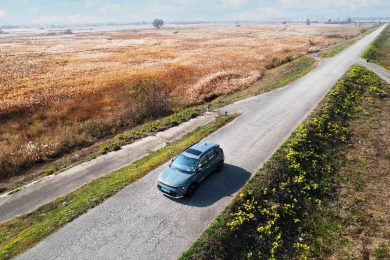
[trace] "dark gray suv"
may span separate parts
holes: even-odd
[[[224,163],[224,155],[223,151],[218,144],[206,141],[202,141],[188,148],[183,152],[179,154],[176,158],[172,159],[171,163],[159,174],[157,188],[166,195],[171,197],[178,198],[186,196],[192,196],[197,185],[211,173],[214,171],[222,171]]]

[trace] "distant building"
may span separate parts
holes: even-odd
[[[347,18],[346,20],[337,20],[333,21],[332,19],[328,19],[325,23],[326,24],[348,24],[353,23],[353,22],[351,18]]]

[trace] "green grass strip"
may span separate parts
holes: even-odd
[[[234,119],[237,115],[230,115],[221,117],[187,135],[180,140],[172,143],[152,153],[124,168],[117,170],[106,176],[95,180],[90,183],[83,186],[77,190],[55,200],[47,204],[28,214],[7,222],[0,224],[0,259],[7,259],[13,257],[31,247],[41,240],[92,208],[98,205],[128,185],[144,176],[154,169],[161,165],[187,147],[199,141],[221,127]]]
[[[282,87],[292,82],[305,75],[309,72],[314,68],[316,64],[314,59],[309,56],[305,56],[291,62],[288,66],[290,68],[287,73],[277,80],[268,84],[264,88],[266,92]]]

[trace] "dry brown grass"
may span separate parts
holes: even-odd
[[[387,97],[379,102],[375,101],[372,105],[369,105],[369,116],[365,116],[360,120],[355,121],[351,126],[353,130],[351,144],[345,149],[344,154],[346,157],[346,164],[341,171],[342,184],[339,199],[334,209],[342,220],[343,229],[339,239],[345,240],[346,246],[334,251],[330,259],[339,259],[345,257],[352,259],[367,259],[371,258],[386,259],[390,256],[390,190],[389,192],[390,178],[389,172],[390,166],[390,99]],[[387,249],[387,257],[378,253],[378,249],[383,246]]]
[[[17,174],[39,162],[46,161],[80,146],[84,146],[117,132],[121,129],[134,126],[142,121],[143,115],[138,115],[139,107],[132,99],[126,86],[143,79],[156,78],[163,81],[172,100],[172,109],[199,103],[233,91],[245,88],[262,77],[265,69],[277,65],[285,60],[292,59],[341,41],[340,37],[327,37],[335,34],[349,37],[360,32],[360,27],[332,25],[315,25],[311,26],[295,25],[288,27],[275,25],[237,26],[203,26],[199,27],[161,30],[123,31],[96,33],[92,32],[64,36],[44,37],[15,37],[11,35],[0,38],[0,127],[0,178]]]

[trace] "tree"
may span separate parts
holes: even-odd
[[[306,21],[306,25],[310,25],[311,24],[310,19],[307,19]]]
[[[152,23],[152,24],[154,27],[159,29],[160,28],[163,26],[164,22],[162,19],[155,19]]]
[[[63,33],[68,35],[73,34],[72,30],[68,29],[66,29]]]

